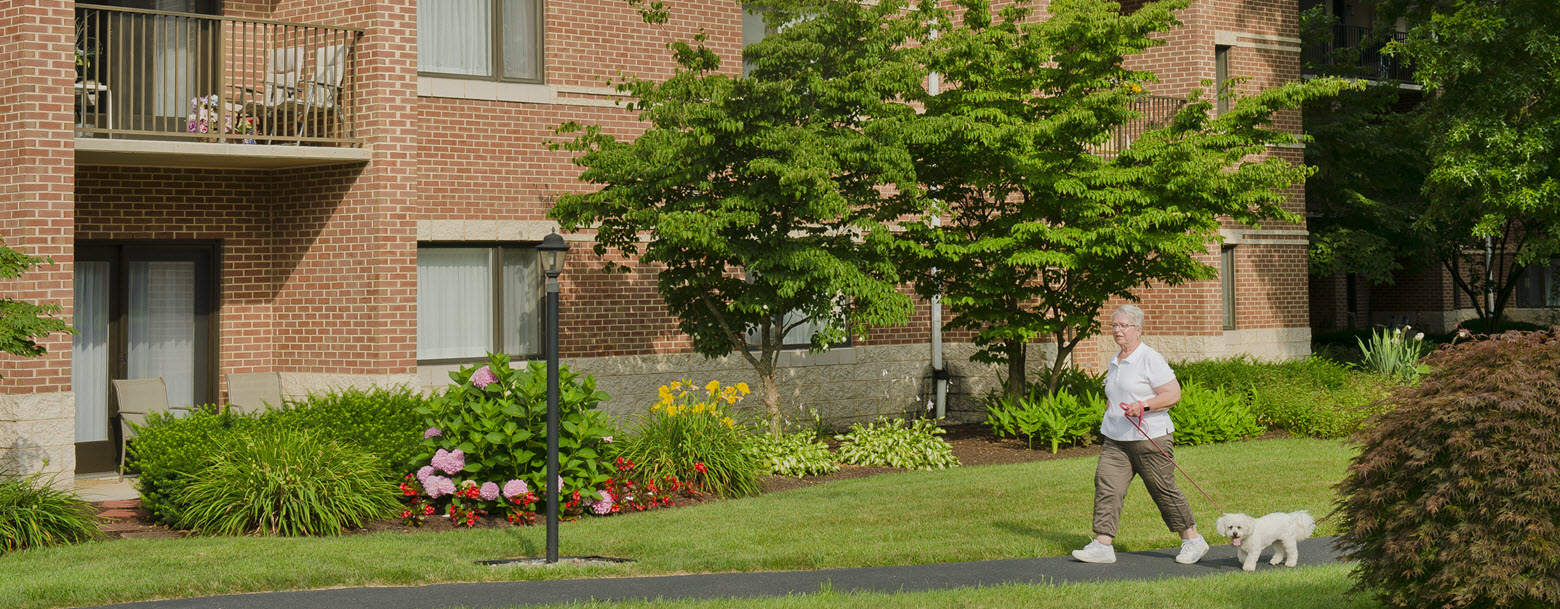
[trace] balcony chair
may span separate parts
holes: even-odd
[[[290,127],[299,119],[297,102],[303,77],[305,47],[295,46],[275,49],[269,53],[259,89],[246,86],[232,86],[237,103],[226,104],[227,111],[239,116],[250,116],[255,118],[259,134],[276,134],[288,129],[277,129],[282,126]]]
[[[179,411],[188,412],[190,408],[179,406],[168,406],[166,386],[161,377],[136,379],[113,379],[112,384],[118,405],[118,409],[121,432],[120,462],[118,471],[123,477],[127,441],[136,435],[131,424],[139,425],[144,424],[149,414]]]
[[[296,132],[297,137],[329,137],[329,133],[343,128],[342,117],[339,111],[348,56],[347,45],[327,45],[314,50],[314,72],[300,83],[300,92],[297,98],[298,106]]]
[[[243,414],[258,412],[267,408],[280,408],[283,404],[280,377],[277,372],[251,372],[249,373],[231,373],[227,375],[228,399],[227,409],[232,412]]]

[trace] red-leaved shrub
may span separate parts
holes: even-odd
[[[1359,435],[1362,447],[1341,485],[1342,546],[1359,564],[1356,591],[1374,594],[1385,606],[1399,608],[1560,607],[1560,333],[1553,331],[1514,333],[1443,348],[1425,360],[1433,369],[1418,386],[1404,388],[1388,398],[1392,405]]]

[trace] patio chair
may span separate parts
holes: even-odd
[[[130,424],[144,424],[149,414],[176,411],[188,412],[189,408],[181,406],[168,406],[166,386],[161,377],[136,379],[113,379],[112,383],[118,407],[121,435],[119,473],[123,476],[125,459],[125,449],[129,441],[136,434]]]
[[[314,70],[310,77],[300,82],[299,88],[296,133],[300,137],[327,137],[327,129],[340,126],[342,119],[339,109],[348,58],[348,46],[344,44],[323,46],[314,50]]]
[[[277,372],[250,372],[227,374],[228,398],[227,409],[238,414],[243,414],[260,411],[269,407],[278,408],[283,405],[280,377]]]
[[[239,103],[228,105],[229,111],[256,118],[260,133],[276,134],[293,125],[298,119],[298,98],[303,77],[303,71],[306,47],[300,46],[273,49],[268,55],[260,89],[246,86],[231,86]]]

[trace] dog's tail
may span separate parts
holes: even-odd
[[[1310,538],[1316,527],[1315,519],[1305,509],[1291,513],[1296,539],[1299,540]]]

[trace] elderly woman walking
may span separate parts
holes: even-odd
[[[1105,382],[1107,406],[1100,430],[1104,437],[1095,478],[1095,492],[1092,528],[1096,538],[1082,549],[1071,553],[1075,559],[1090,563],[1114,563],[1116,558],[1113,543],[1125,495],[1134,476],[1141,476],[1166,525],[1184,540],[1175,561],[1191,565],[1202,558],[1210,546],[1198,533],[1188,501],[1176,486],[1171,448],[1174,429],[1168,410],[1179,401],[1181,390],[1173,372],[1163,355],[1141,342],[1143,311],[1134,305],[1123,305],[1112,313],[1112,332],[1120,351],[1111,359]],[[1169,458],[1154,447],[1155,442],[1169,454]]]

